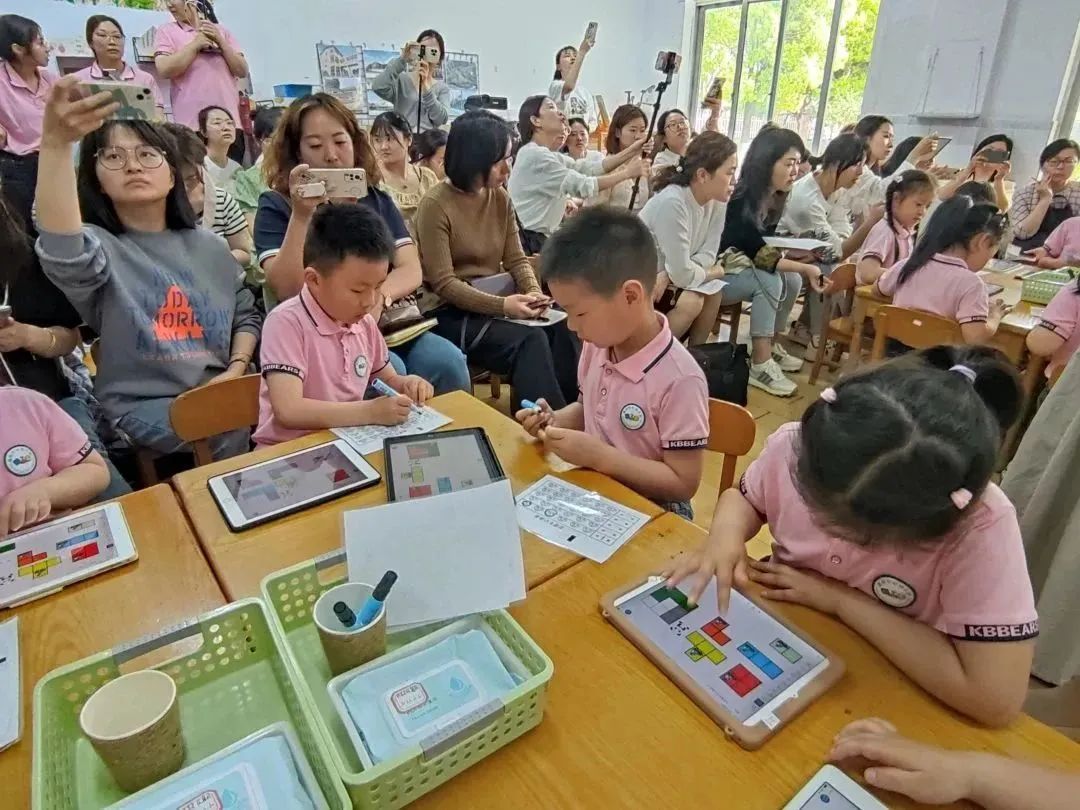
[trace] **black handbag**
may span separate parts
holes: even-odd
[[[698,345],[689,347],[689,352],[702,369],[705,375],[710,397],[734,403],[743,406],[747,405],[750,365],[750,360],[747,345],[728,342],[717,342]]]

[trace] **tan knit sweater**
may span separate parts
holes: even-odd
[[[420,200],[415,223],[425,283],[439,300],[469,312],[492,316],[502,316],[504,298],[476,290],[470,283],[472,279],[510,272],[520,293],[540,293],[541,289],[522,249],[509,197],[504,189],[487,189],[474,193],[462,192],[445,180],[433,188]]]

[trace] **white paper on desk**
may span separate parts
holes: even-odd
[[[688,288],[690,291],[706,295],[712,295],[720,292],[728,283],[722,279],[714,279],[702,283],[696,287]]]
[[[20,661],[18,641],[18,617],[0,624],[0,751],[15,743],[21,737],[21,702]]]
[[[504,319],[508,322],[533,327],[545,327],[554,325],[563,321],[567,318],[567,314],[564,310],[549,309],[544,315],[539,318],[527,319],[518,319],[510,318]]]
[[[812,251],[831,247],[828,243],[817,239],[773,236],[766,236],[764,239],[765,243],[771,246],[783,249],[787,249],[808,251]]]
[[[517,524],[513,494],[509,480],[504,479],[476,488],[345,512],[344,531],[349,580],[376,583],[388,569],[396,572],[399,577],[387,601],[388,628],[436,621],[503,608],[526,597],[526,589],[520,531]]]
[[[452,419],[425,405],[419,413],[411,412],[409,417],[404,423],[394,426],[367,425],[332,429],[333,433],[347,442],[363,456],[382,451],[384,440],[393,437],[422,434],[431,432],[452,422]]]
[[[520,526],[548,543],[568,549],[602,564],[648,522],[648,516],[600,495],[548,474],[518,495],[517,503],[517,518]]]

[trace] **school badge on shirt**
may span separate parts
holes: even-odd
[[[363,355],[359,355],[354,362],[354,371],[357,377],[363,378],[367,375],[369,367],[368,359]]]
[[[620,413],[620,420],[625,429],[636,431],[644,427],[645,421],[645,415],[643,410],[639,405],[631,403],[624,406]]]
[[[15,445],[7,450],[4,455],[4,467],[12,474],[18,477],[24,477],[33,473],[37,466],[37,457],[33,450],[27,445]]]
[[[908,607],[916,601],[916,591],[911,585],[896,577],[889,575],[880,575],[873,582],[873,591],[875,595],[883,604],[900,609]]]

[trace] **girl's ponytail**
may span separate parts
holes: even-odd
[[[973,202],[971,197],[956,195],[943,203],[931,217],[922,239],[916,246],[899,273],[897,284],[902,285],[936,254],[958,245],[965,245],[978,234],[986,233],[997,239],[1001,239],[1005,226],[1005,218],[994,205]]]
[[[1002,438],[1019,417],[1024,394],[1015,365],[1007,361],[1000,351],[991,347],[974,345],[941,345],[918,352],[916,356],[927,365],[960,374],[968,380],[974,392],[978,396],[999,425]]]

